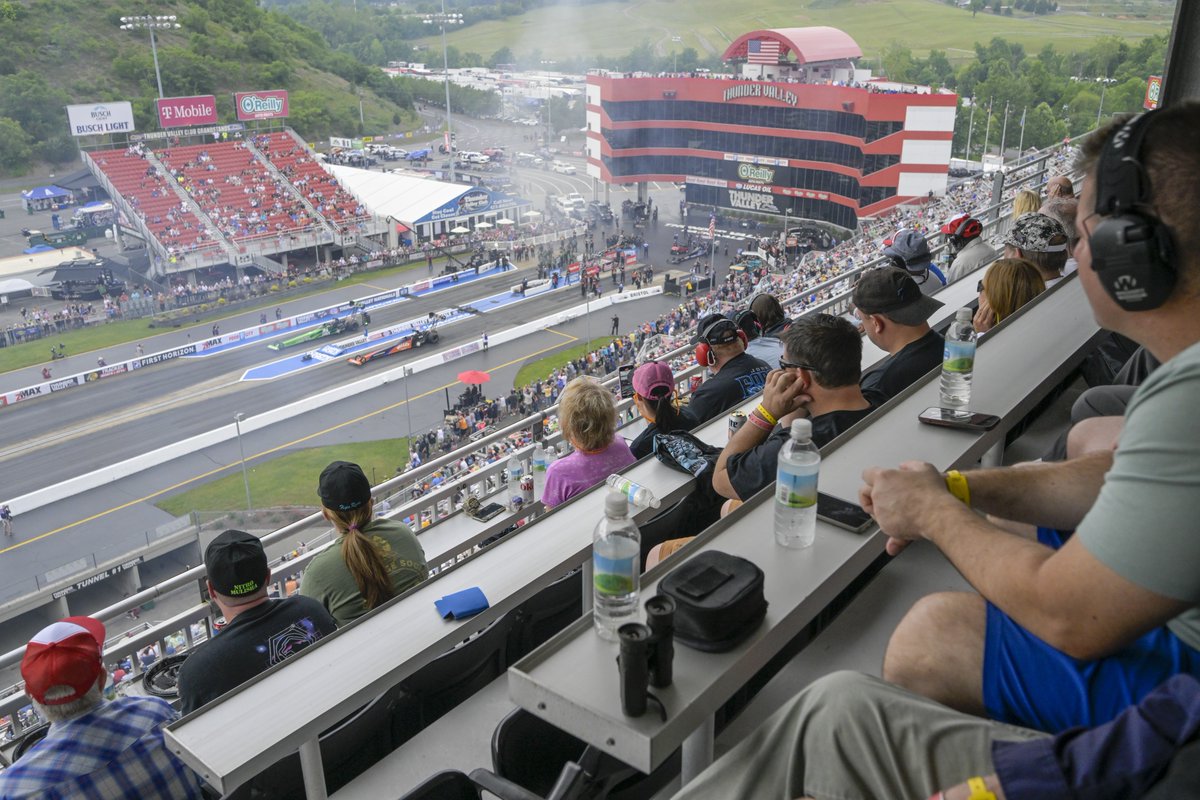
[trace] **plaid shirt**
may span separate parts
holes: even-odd
[[[69,722],[54,724],[45,738],[36,744],[12,767],[0,773],[0,799],[33,798],[44,800],[135,798],[139,800],[168,800],[202,798],[199,778],[164,748],[162,727],[179,717],[168,703],[156,697],[129,697],[103,703],[94,710]]]

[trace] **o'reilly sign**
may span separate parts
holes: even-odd
[[[68,120],[72,135],[77,137],[118,133],[132,133],[135,129],[131,103],[119,102],[73,105],[67,106]]]

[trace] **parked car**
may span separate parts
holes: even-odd
[[[562,161],[556,160],[552,162],[552,170],[557,173],[569,175],[575,175],[577,171],[574,165]]]

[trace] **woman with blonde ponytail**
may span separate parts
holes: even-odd
[[[369,482],[359,465],[337,460],[327,466],[320,476],[318,492],[322,505],[323,516],[336,528],[338,539],[335,545],[318,554],[304,572],[300,592],[322,603],[340,626],[354,620],[427,578],[425,555],[412,530],[401,522],[373,517],[373,500]]]

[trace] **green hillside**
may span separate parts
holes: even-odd
[[[22,174],[38,161],[61,163],[74,159],[74,143],[68,133],[63,105],[127,99],[133,103],[139,131],[157,129],[153,103],[157,93],[148,32],[122,32],[119,17],[130,14],[177,15],[182,28],[157,35],[159,59],[165,95],[216,94],[222,122],[234,120],[233,91],[282,88],[290,90],[291,125],[308,138],[318,138],[394,129],[415,120],[408,91],[347,54],[333,51],[322,36],[278,12],[260,9],[253,0],[217,0],[120,2],[107,0],[0,0],[0,173]],[[360,98],[365,125],[360,125]]]
[[[744,32],[762,28],[828,25],[840,28],[855,38],[869,60],[877,57],[891,42],[898,42],[921,56],[934,49],[945,51],[953,62],[975,58],[974,44],[998,37],[1023,44],[1027,52],[1036,52],[1049,43],[1062,53],[1086,49],[1101,35],[1133,41],[1169,30],[1174,3],[1146,0],[1121,3],[1060,3],[1061,12],[1042,16],[1015,10],[1011,16],[984,11],[974,14],[941,0],[758,0],[752,3],[731,3],[726,0],[635,0],[581,5],[566,3],[533,10],[517,16],[468,24],[448,34],[447,41],[459,51],[478,53],[485,57],[506,46],[518,57],[535,50],[545,59],[574,63],[581,55],[610,58],[624,55],[639,44],[647,43],[658,57],[692,47],[703,61],[718,56],[732,39]],[[440,41],[431,37],[423,41],[431,51],[440,51]],[[467,18],[472,14],[469,5],[461,10]]]

